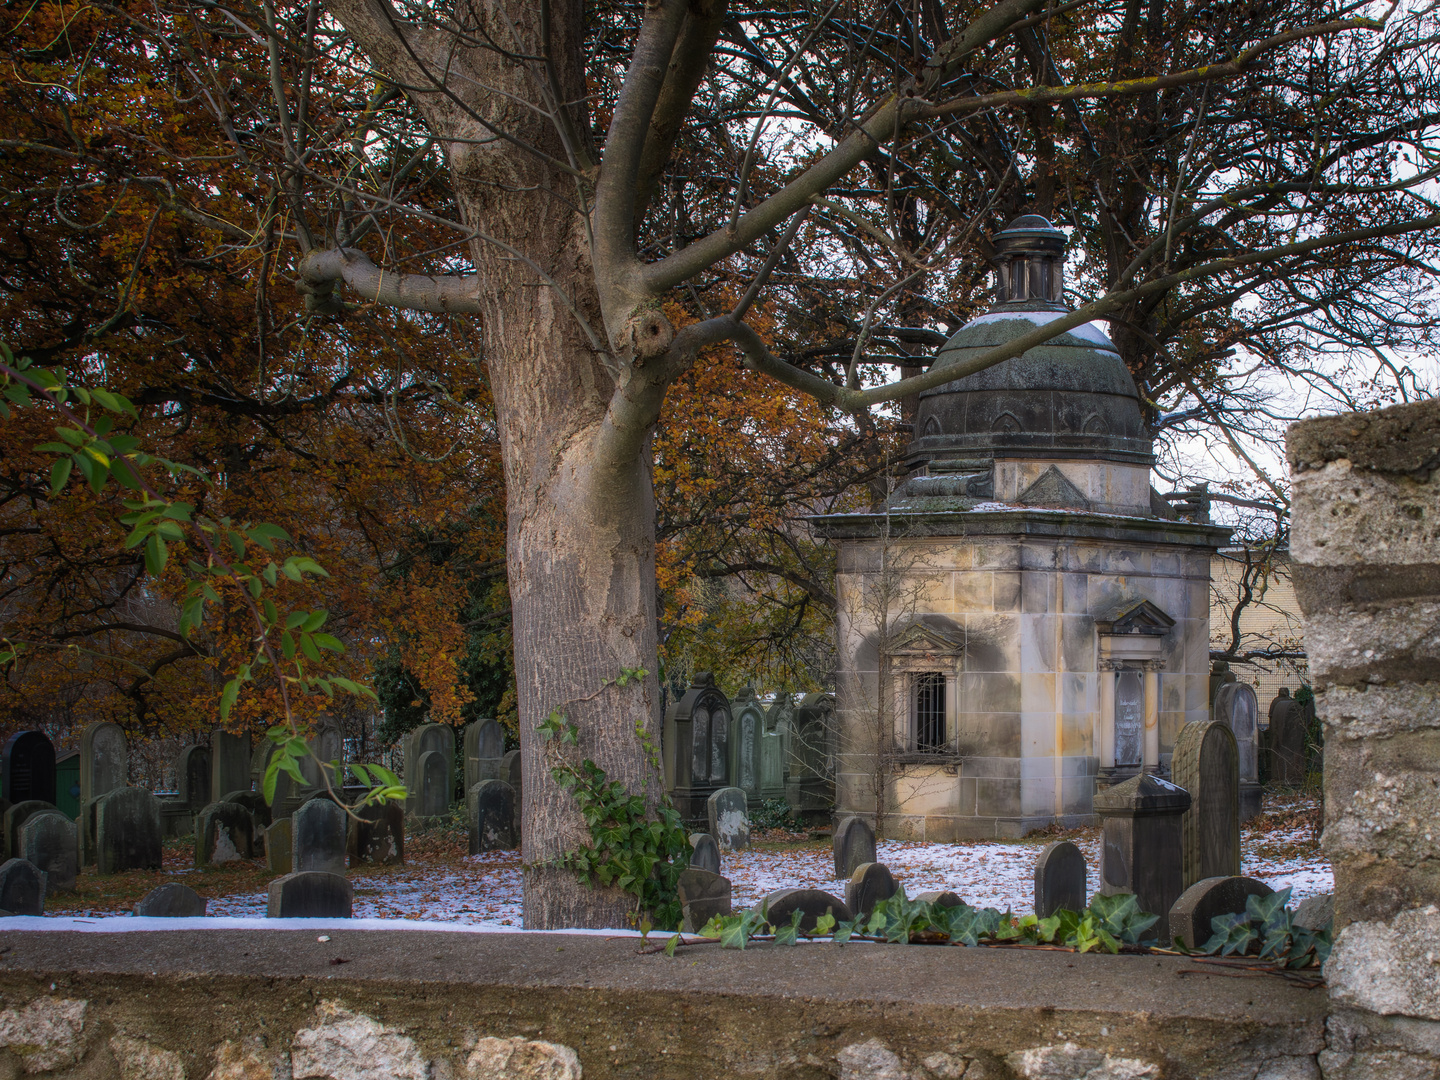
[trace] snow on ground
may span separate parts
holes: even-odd
[[[517,928],[521,925],[521,873],[518,852],[499,852],[463,859],[459,868],[415,866],[370,875],[361,870],[350,874],[355,891],[354,913],[357,918],[414,919]],[[930,890],[951,890],[972,905],[1026,913],[1032,907],[1034,866],[1045,840],[1017,842],[976,841],[956,844],[886,841],[878,846],[878,860],[886,864],[911,896]],[[731,880],[735,908],[755,907],[768,892],[785,887],[816,887],[844,897],[844,883],[833,878],[833,854],[828,843],[782,848],[755,848],[723,856],[722,872]],[[1263,832],[1246,829],[1242,839],[1242,872],[1278,889],[1293,886],[1291,903],[1334,889],[1330,865],[1311,841],[1306,826]],[[267,896],[257,893],[210,900],[208,914],[220,916],[264,916]],[[1083,832],[1076,840],[1090,866],[1088,892],[1098,889],[1099,831]]]

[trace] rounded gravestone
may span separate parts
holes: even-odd
[[[353,909],[353,887],[343,875],[321,871],[298,871],[277,879],[269,885],[267,918],[351,918]]]
[[[515,796],[512,788],[501,780],[487,780],[475,785],[466,801],[469,817],[469,853],[473,855],[491,851],[512,849],[517,845],[514,833],[515,807]]]
[[[267,869],[273,873],[283,874],[291,872],[293,868],[293,818],[279,818],[264,830],[264,846]]]
[[[850,921],[853,917],[851,911],[845,902],[829,893],[816,889],[789,888],[774,891],[766,896],[762,902],[771,924],[776,926],[789,925],[794,910],[800,910],[804,914],[798,928],[805,933],[813,932],[820,917],[829,912],[837,922]]]
[[[718,874],[692,866],[680,873],[677,885],[677,894],[682,907],[682,932],[697,933],[715,916],[727,916],[731,914],[731,882]]]
[[[20,829],[19,855],[46,874],[47,891],[74,892],[78,868],[77,834],[75,824],[59,811],[55,810],[31,815]]]
[[[348,834],[346,813],[340,806],[327,799],[313,799],[303,804],[292,816],[292,868],[296,873],[314,871],[344,875]]]
[[[1241,782],[1258,782],[1258,703],[1253,689],[1247,683],[1237,682],[1221,684],[1216,694],[1213,710],[1213,719],[1226,725],[1235,737],[1239,758],[1239,774]]]
[[[143,917],[202,917],[206,915],[207,901],[187,886],[176,883],[165,883],[151,890],[135,905],[134,914]]]
[[[719,847],[713,836],[707,833],[694,833],[689,836],[692,853],[689,863],[690,867],[699,869],[718,875],[721,868],[721,857]]]
[[[465,791],[469,792],[477,784],[490,779],[507,780],[502,768],[504,756],[504,733],[498,722],[492,719],[482,719],[467,725],[463,734]]]
[[[853,815],[844,819],[836,829],[832,842],[836,880],[847,880],[859,866],[876,861],[877,855],[875,834],[869,823],[862,818]]]
[[[96,864],[99,873],[110,874],[132,869],[160,869],[162,865],[162,829],[159,802],[149,791],[135,787],[126,787],[110,791],[97,800],[96,823]]]
[[[747,796],[740,787],[724,787],[712,793],[707,800],[707,813],[710,833],[716,840],[722,852],[743,850],[749,846],[750,827],[747,808]]]
[[[450,804],[450,763],[446,754],[436,750],[422,752],[419,761],[420,789],[418,794],[417,815],[422,818],[440,817],[448,812]]]
[[[1177,737],[1171,764],[1173,782],[1191,794],[1191,805],[1182,816],[1183,884],[1186,888],[1204,879],[1239,875],[1241,867],[1240,834],[1240,774],[1237,742],[1229,727],[1220,722],[1192,722],[1184,726]]]
[[[20,831],[26,821],[33,815],[48,811],[59,812],[53,803],[40,800],[26,800],[11,805],[4,813],[3,818],[4,837],[3,838],[4,852],[7,857],[19,856],[19,844]]]
[[[964,902],[960,896],[951,890],[933,890],[920,893],[915,897],[916,901],[928,903],[934,906],[942,908],[949,908],[961,906]]]
[[[1203,948],[1213,934],[1212,920],[1219,916],[1245,912],[1248,896],[1267,897],[1274,891],[1263,883],[1251,878],[1239,876],[1208,877],[1192,885],[1175,901],[1169,912],[1169,937],[1180,939],[1189,950]]]
[[[846,885],[846,905],[857,918],[870,915],[881,901],[888,899],[898,891],[898,885],[888,868],[881,863],[869,862],[856,868]]]
[[[16,915],[38,916],[43,914],[43,907],[46,890],[45,878],[41,871],[25,859],[13,858],[0,865],[0,909]]]
[[[175,765],[176,781],[179,800],[193,812],[197,812],[211,803],[211,784],[212,776],[210,750],[206,747],[187,746],[177,756]]]
[[[1087,905],[1087,867],[1083,853],[1073,842],[1063,840],[1050,843],[1042,851],[1034,870],[1034,911],[1039,918],[1050,918],[1057,910],[1083,911]]]
[[[81,799],[82,805],[128,784],[128,743],[123,730],[117,723],[101,721],[89,724],[82,730],[80,744],[81,765],[80,770]]]
[[[14,804],[29,800],[37,800],[53,804],[56,800],[55,753],[53,743],[44,733],[37,731],[24,731],[14,735],[6,742],[0,760],[0,776],[3,780],[3,797]]]
[[[221,801],[242,806],[248,811],[255,823],[257,829],[268,827],[274,819],[272,806],[266,802],[261,791],[238,790],[227,793]],[[277,805],[279,802],[279,787],[277,783]]]
[[[253,859],[255,824],[249,811],[242,805],[232,802],[219,802],[208,805],[196,815],[194,861],[197,868]]]
[[[381,865],[399,865],[404,863],[404,815],[402,805],[394,800],[361,807],[350,821],[350,854],[352,867],[361,863]]]

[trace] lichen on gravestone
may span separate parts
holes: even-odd
[[[78,1062],[84,1053],[83,1034],[88,1002],[82,1000],[42,997],[21,1008],[0,1011],[0,1048],[7,1049],[20,1058],[27,1073],[44,1072]]]

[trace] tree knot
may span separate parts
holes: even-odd
[[[674,328],[666,316],[660,310],[651,308],[640,311],[633,315],[627,325],[629,343],[635,354],[635,366],[642,366],[645,361],[662,355],[669,349],[674,339]]]

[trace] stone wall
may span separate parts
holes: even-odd
[[[1321,1065],[1328,1080],[1402,1080],[1440,1076],[1440,845],[1440,475],[1440,400],[1304,422],[1291,428],[1287,444],[1294,485],[1292,553],[1295,586],[1305,618],[1311,670],[1325,727],[1326,849],[1335,867],[1336,945],[1327,969],[1332,1008]]]

